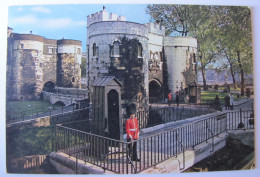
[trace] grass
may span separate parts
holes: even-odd
[[[41,100],[39,101],[7,101],[6,104],[6,110],[7,118],[9,117],[18,116],[22,114],[27,115],[32,115],[32,113],[41,112],[45,110],[46,111],[51,107],[52,109],[60,107],[55,105],[55,107],[50,103],[46,101]]]
[[[226,97],[226,93],[215,91],[204,91],[202,92],[201,93],[201,100],[204,104],[207,100],[215,100],[216,95],[218,95],[219,98],[222,103],[224,100],[225,95]]]
[[[235,90],[231,85],[230,90],[233,91],[240,91],[241,90],[238,86]],[[219,90],[224,90],[226,88],[224,87],[218,87]]]
[[[216,95],[218,95],[219,99],[222,103],[224,102],[224,98],[227,94],[228,93],[224,93],[220,91],[208,90],[206,91],[202,91],[201,94],[201,99],[202,103],[204,103],[208,100],[215,100]],[[238,95],[233,94],[234,96],[234,100],[237,100],[238,99],[237,96]],[[247,96],[243,96],[241,97],[240,95],[240,98],[244,98]]]

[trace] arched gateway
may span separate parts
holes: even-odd
[[[152,80],[151,82],[150,80],[149,87],[149,102],[151,103],[158,102],[162,101],[163,95],[161,94],[163,94],[162,90],[162,86],[160,82],[156,80]]]
[[[53,81],[49,81],[45,83],[44,86],[43,91],[50,92],[54,92],[55,90],[55,85],[56,85]]]

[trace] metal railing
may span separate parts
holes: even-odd
[[[64,115],[70,113],[75,113],[84,110],[89,109],[89,107],[82,108],[80,109],[76,109],[74,104],[69,106],[65,106],[55,109],[49,109],[44,112],[40,111],[41,112],[33,112],[33,110],[31,115],[29,115],[21,114],[20,116],[12,117],[6,117],[6,123],[8,124],[23,121],[37,118],[41,117],[50,116]]]
[[[195,105],[189,105],[174,107],[165,106],[165,107],[151,109],[147,111],[141,111],[136,113],[136,117],[138,118],[139,124],[139,129],[141,129],[146,128],[165,123],[178,121],[181,120],[185,120],[185,119],[199,116],[215,112],[215,110],[213,109],[206,108],[202,107],[201,109],[198,109],[197,104]]]
[[[9,113],[9,115],[7,112],[7,120],[10,119],[23,119],[27,117],[32,116],[38,115],[45,112],[49,112],[54,110],[61,109],[61,106],[51,105],[50,106],[46,106],[30,109],[25,111]]]
[[[254,129],[254,122],[250,121],[255,118],[252,110],[246,111],[239,110],[237,111],[228,112],[210,116],[206,118],[174,129],[149,136],[144,137],[132,142],[128,142],[116,140],[85,132],[59,125],[56,126],[55,147],[55,151],[62,152],[100,167],[105,170],[108,170],[116,173],[123,174],[137,173],[154,166],[170,158],[175,157],[183,152],[183,165],[180,164],[180,169],[184,169],[185,165],[185,150],[194,148],[196,146],[204,142],[208,142],[211,138],[212,148],[211,152],[214,152],[214,137],[215,137],[222,133],[230,130],[249,129]],[[132,161],[129,157],[129,151],[128,146],[133,144],[135,141],[137,144],[137,150],[138,156],[142,161]],[[244,126],[240,126],[241,122]]]
[[[245,110],[239,109],[241,110],[231,111],[230,111],[226,113],[228,118],[227,121],[227,128],[228,130],[232,130],[243,129],[243,130],[250,129],[254,129],[254,112],[252,109],[251,111]]]

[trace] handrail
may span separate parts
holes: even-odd
[[[113,139],[78,130],[64,126],[57,125],[56,142],[60,147],[56,146],[58,151],[68,153],[73,156],[82,149],[84,149],[84,153],[78,158],[98,166],[105,170],[109,170],[118,173],[126,174],[131,173],[137,173],[182,153],[183,157],[183,166],[179,168],[181,170],[185,169],[185,150],[212,139],[212,146],[211,153],[215,151],[214,142],[214,137],[228,130],[238,130],[237,126],[236,126],[240,119],[239,113],[242,117],[242,121],[246,124],[249,122],[248,115],[252,114],[252,110],[248,111],[234,111],[218,113],[213,115],[209,115],[202,119],[177,127],[173,129],[147,136],[134,141],[138,144],[138,153],[141,160],[140,162],[132,162],[128,155],[128,144],[134,142],[127,142]],[[244,127],[247,129],[253,129],[255,125],[249,125]],[[106,157],[104,162],[100,156],[104,155]],[[128,170],[128,164],[131,168],[131,171]],[[209,137],[206,132],[211,132]]]
[[[85,110],[89,109],[91,107],[80,108],[82,109],[78,109],[74,110],[76,109],[69,110],[65,112],[63,109],[63,106],[62,109],[56,110],[57,111],[61,111],[60,113],[50,112],[48,114],[36,117],[30,117],[30,116],[26,118],[24,116],[21,121],[21,119],[10,119],[6,120],[6,123],[8,124],[12,124],[21,123],[19,122],[34,120],[34,119],[44,117],[49,116],[53,117],[66,114],[79,112]]]
[[[182,150],[183,154],[183,168],[180,168],[180,170],[186,169],[185,168],[185,148],[181,141],[179,141],[178,137],[178,133],[176,133],[176,139],[178,143],[182,146],[183,152]]]
[[[214,134],[210,128],[208,126],[208,122],[206,122],[206,126],[207,130],[211,133],[212,141],[212,151],[211,149],[210,153],[214,152],[214,135],[213,137]],[[217,136],[217,135],[216,134],[216,136]],[[207,140],[206,141],[207,143]]]

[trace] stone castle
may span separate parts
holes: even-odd
[[[109,75],[109,69],[112,65],[116,67],[118,71],[122,70],[126,67],[120,65],[121,60],[123,60],[122,55],[124,49],[122,49],[120,40],[124,37],[131,39],[136,39],[139,41],[140,45],[136,51],[138,60],[142,60],[143,64],[142,69],[142,73],[144,77],[144,88],[145,92],[143,101],[147,103],[150,101],[163,99],[163,65],[167,65],[168,83],[168,87],[174,98],[177,91],[184,90],[191,84],[197,82],[197,63],[196,59],[197,49],[197,40],[190,37],[177,37],[165,36],[165,27],[158,23],[153,23],[141,24],[127,21],[126,17],[111,13],[108,13],[104,7],[102,11],[92,14],[87,17],[87,41],[88,67],[87,81],[91,93],[91,85],[99,76]],[[184,97],[184,101],[189,102],[189,98]],[[165,58],[166,63],[164,63],[163,58]],[[186,95],[188,94],[188,90],[186,90]]]
[[[8,27],[8,43],[7,66],[7,100],[29,100],[38,98],[42,90],[51,91],[57,86],[60,87],[71,87],[80,88],[81,72],[80,68],[82,51],[81,41],[64,39],[58,40],[48,39],[38,35],[31,34],[22,34],[12,33],[12,29]]]
[[[109,75],[109,69],[113,66],[120,72],[125,70],[125,66],[122,66],[124,48],[122,48],[122,38],[139,40],[136,51],[137,61],[142,63],[140,71],[143,78],[142,86],[143,93],[138,93],[132,101],[137,103],[137,100],[145,104],[158,100],[162,101],[165,97],[165,82],[169,90],[172,94],[174,99],[176,91],[183,91],[184,95],[184,101],[189,103],[189,97],[190,91],[187,89],[190,84],[197,82],[197,63],[196,59],[197,49],[197,40],[190,37],[174,37],[165,35],[165,27],[158,23],[153,23],[141,24],[127,21],[126,17],[111,13],[108,13],[104,7],[102,11],[87,16],[87,77],[86,79],[88,91],[92,93],[92,86],[95,80],[99,77]],[[11,29],[9,29],[8,40],[7,81],[7,99],[14,99],[18,100],[25,99],[32,99],[36,96],[43,90],[50,90],[56,87],[71,87],[80,88],[80,82],[81,78],[80,69],[82,50],[80,41],[64,39],[60,40],[47,39],[41,36],[30,34],[23,34],[11,33]],[[122,100],[122,104],[128,104],[127,101]],[[167,82],[165,79],[165,72],[167,76]]]

